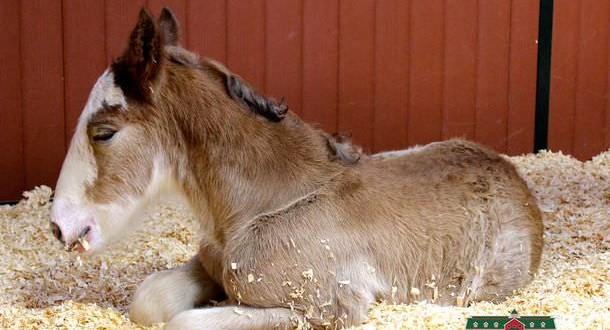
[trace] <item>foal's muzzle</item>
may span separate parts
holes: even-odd
[[[66,249],[70,251],[74,249],[76,245],[77,244],[82,242],[81,239],[82,239],[91,231],[91,227],[90,226],[86,226],[79,234],[77,239],[72,242],[68,243],[65,240],[64,235],[63,235],[60,227],[56,223],[52,221],[51,224],[51,229],[53,234],[62,244],[66,246]]]

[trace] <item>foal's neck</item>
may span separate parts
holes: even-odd
[[[203,226],[212,231],[218,244],[223,245],[232,228],[238,228],[255,219],[258,215],[275,211],[315,191],[326,184],[335,176],[344,169],[342,165],[329,159],[329,152],[326,137],[291,113],[281,122],[275,123],[249,113],[230,111],[217,121],[213,114],[202,121],[206,127],[199,129],[206,135],[201,137],[202,145],[192,145],[188,151],[185,168],[189,168],[190,172],[184,183],[184,189],[195,210],[201,217]]]

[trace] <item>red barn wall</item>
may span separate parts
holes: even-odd
[[[291,108],[308,121],[318,123],[328,131],[350,132],[354,140],[368,151],[396,149],[457,136],[473,139],[509,154],[529,153],[533,147],[538,11],[538,2],[530,0],[494,1],[460,0],[165,0],[62,0],[3,0],[0,15],[3,25],[0,43],[0,200],[18,199],[23,190],[41,184],[54,185],[75,124],[94,82],[110,61],[122,51],[141,6],[146,6],[156,15],[165,3],[175,12],[183,27],[183,44],[205,56],[220,60],[265,92],[278,98],[284,97]],[[555,0],[551,94],[550,147],[586,159],[610,147],[610,112],[608,104],[608,35],[610,0]]]
[[[610,104],[608,100],[610,93],[610,77],[608,73],[610,62],[609,48],[610,44],[610,0],[555,0],[556,11],[554,17],[550,111],[549,146],[550,150],[561,150],[580,159],[587,159],[610,147]]]

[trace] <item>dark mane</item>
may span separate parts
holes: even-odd
[[[279,102],[263,95],[257,91],[245,80],[234,74],[220,63],[207,59],[200,59],[198,55],[179,46],[170,45],[165,47],[165,61],[201,71],[214,76],[225,85],[227,93],[233,100],[237,101],[253,112],[273,122],[280,122],[285,118],[288,112],[288,107],[283,100]],[[347,164],[353,164],[358,163],[362,156],[361,148],[353,145],[347,136],[335,133],[331,135],[320,130],[319,132],[326,141],[329,159]],[[112,69],[115,74],[115,82],[122,89],[126,96],[139,101],[150,101],[144,97],[145,91],[134,89],[140,84],[130,79],[129,64],[122,56],[112,64]]]
[[[226,85],[229,95],[235,100],[239,101],[257,114],[262,116],[273,122],[278,122],[284,119],[288,111],[287,105],[282,101],[278,102],[259,93],[246,82],[246,81],[235,75],[229,75],[227,78]]]
[[[282,101],[278,102],[271,98],[265,96],[256,91],[253,87],[240,77],[232,73],[227,69],[217,63],[212,61],[210,66],[219,74],[224,81],[228,95],[233,99],[241,103],[258,115],[262,116],[271,121],[276,122],[283,120],[288,110],[287,105]],[[201,70],[203,67],[202,63],[198,56],[180,47],[172,46],[167,46],[166,50],[169,60],[174,63]]]
[[[229,96],[233,99],[243,104],[255,113],[264,117],[271,121],[276,122],[282,121],[285,117],[288,111],[287,105],[282,101],[278,102],[259,93],[250,85],[240,77],[232,73],[222,65],[210,60],[204,60],[203,65],[200,58],[195,54],[183,48],[175,46],[166,46],[166,52],[168,57],[171,62],[177,64],[200,70],[210,71],[214,74],[218,75],[225,83]],[[361,159],[362,153],[360,148],[353,145],[347,136],[337,133],[330,135],[321,131],[322,136],[325,138],[329,152],[329,158],[334,161],[338,161],[348,164],[355,164]]]

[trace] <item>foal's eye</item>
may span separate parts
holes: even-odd
[[[93,141],[100,142],[107,141],[109,140],[115,135],[116,131],[112,130],[102,130],[98,132],[96,132],[93,136]]]

